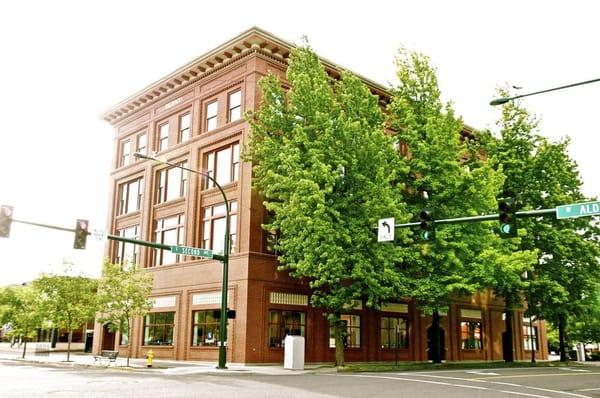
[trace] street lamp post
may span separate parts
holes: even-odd
[[[150,160],[173,167],[176,167],[189,172],[206,177],[213,182],[220,192],[224,200],[226,219],[223,255],[214,255],[213,258],[221,260],[223,264],[222,289],[221,296],[221,313],[219,329],[219,342],[218,369],[227,369],[226,364],[226,349],[227,327],[228,316],[227,312],[228,292],[228,268],[230,244],[229,234],[230,226],[230,206],[226,195],[220,184],[209,174],[196,170],[185,167],[160,159],[137,152],[132,155],[138,158]]]
[[[519,95],[511,97],[498,98],[491,101],[490,104],[492,106],[501,105],[513,100],[516,99],[539,94],[558,90],[573,87],[587,84],[600,81],[600,78],[594,79],[582,82],[576,83],[554,88],[548,89],[526,94]]]

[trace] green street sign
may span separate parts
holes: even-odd
[[[208,249],[190,247],[182,246],[171,246],[171,252],[177,254],[189,255],[190,256],[206,258],[213,258],[213,251]]]
[[[559,219],[574,218],[587,216],[600,215],[600,201],[593,202],[579,203],[566,205],[556,206],[556,218]]]

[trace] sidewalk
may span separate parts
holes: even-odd
[[[242,373],[249,374],[278,375],[295,375],[311,373],[338,372],[333,365],[322,365],[309,364],[305,366],[304,370],[296,370],[284,369],[283,365],[257,365],[227,364],[227,369],[217,369],[217,362],[186,361],[155,359],[152,368],[147,368],[145,358],[130,358],[127,368],[127,358],[118,357],[116,363],[109,363],[108,358],[102,358],[100,365],[91,353],[71,352],[70,357],[70,362],[66,362],[67,352],[36,352],[34,343],[28,343],[25,359],[21,359],[23,347],[12,347],[7,343],[0,343],[0,359],[30,362],[59,364],[63,366],[84,366],[98,368],[105,368],[176,375],[193,374],[238,374]]]

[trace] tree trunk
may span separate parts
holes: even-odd
[[[559,333],[559,344],[560,358],[560,362],[567,362],[566,345],[567,347],[566,338],[566,320],[564,315],[559,315],[558,329]]]
[[[509,297],[505,297],[505,333],[503,337],[503,349],[504,359],[506,363],[514,362],[513,334],[513,314],[512,301]]]
[[[68,333],[68,338],[67,355],[67,360],[65,361],[69,362],[70,360],[70,353],[72,338],[73,331],[71,330],[69,330]]]
[[[442,361],[441,349],[440,338],[440,316],[437,308],[433,311],[432,320],[432,340],[430,344],[430,348],[432,351],[432,363],[441,363]]]
[[[27,332],[26,332],[24,337],[23,338],[24,343],[23,347],[22,358],[24,359],[26,354],[27,338]]]
[[[128,368],[130,364],[131,346],[130,342],[131,332],[131,320],[128,316],[127,321],[127,358],[126,365]],[[121,336],[118,337],[121,338]]]
[[[341,317],[339,313],[336,313],[330,320],[334,330],[335,350],[335,367],[341,367],[345,366],[344,356],[345,342],[347,332],[345,323],[341,321]]]

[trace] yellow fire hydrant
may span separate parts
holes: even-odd
[[[147,359],[146,363],[148,368],[151,368],[153,364],[153,360],[155,355],[154,354],[152,350],[149,350],[146,355],[146,359]]]

